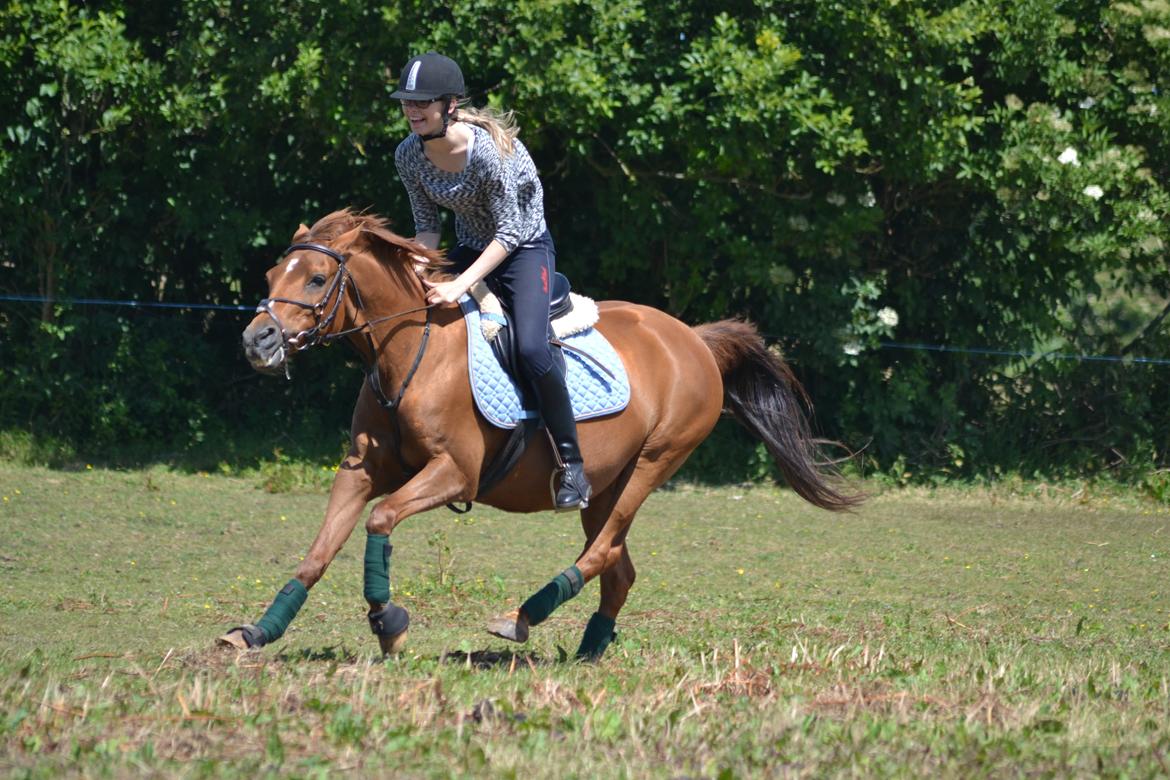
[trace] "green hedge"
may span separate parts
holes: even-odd
[[[1170,71],[1170,5],[1054,0],[728,2],[717,14],[696,0],[529,0],[372,4],[352,1],[245,4],[206,0],[158,4],[26,0],[0,9],[0,124],[1,293],[249,304],[263,296],[263,275],[296,227],[340,206],[371,208],[412,232],[392,153],[406,129],[389,95],[400,66],[412,52],[436,47],[462,62],[475,99],[516,109],[545,181],[547,209],[563,269],[590,295],[652,303],[690,322],[746,315],[783,347],[814,395],[822,432],[865,451],[866,467],[947,473],[1148,471],[1168,464],[1170,366],[893,349],[885,341],[1027,352],[1170,357],[1170,272],[1166,261],[1170,108],[1160,76]],[[155,442],[164,450],[307,425],[324,431],[344,429],[360,375],[343,357],[307,356],[293,385],[250,375],[236,346],[243,316],[198,311],[153,313],[88,306],[5,303],[0,308],[0,428],[60,438],[89,451]],[[753,476],[761,466],[739,436],[723,436],[716,462]]]

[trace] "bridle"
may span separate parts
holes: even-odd
[[[258,305],[255,312],[267,314],[280,331],[283,348],[301,351],[310,346],[330,340],[328,334],[322,333],[335,319],[348,285],[352,291],[356,306],[360,311],[363,307],[360,293],[347,268],[345,256],[327,247],[312,243],[297,243],[288,247],[281,255],[282,260],[295,251],[303,249],[317,251],[330,257],[337,262],[338,268],[324,296],[316,303],[280,297],[263,298]],[[290,336],[287,329],[271,306],[275,303],[284,303],[313,311],[316,321],[314,326]],[[323,317],[330,298],[333,298],[333,304],[327,315]]]
[[[256,313],[263,313],[270,317],[280,332],[282,340],[282,348],[299,352],[318,344],[328,344],[355,333],[365,331],[370,348],[371,357],[376,360],[376,353],[369,330],[374,325],[392,319],[425,310],[429,311],[435,304],[429,304],[366,321],[355,327],[332,333],[325,332],[335,320],[347,291],[351,294],[356,310],[364,313],[364,305],[356,280],[347,267],[347,256],[321,244],[313,243],[294,243],[282,253],[281,260],[296,250],[307,250],[319,252],[333,259],[339,267],[323,297],[315,303],[280,297],[263,298],[257,306]],[[274,303],[282,303],[313,311],[316,320],[313,326],[290,335],[284,324],[273,309]]]
[[[373,319],[351,328],[331,333],[324,332],[336,319],[343,298],[347,291],[352,295],[356,310],[364,313],[364,306],[356,280],[348,269],[345,255],[325,246],[314,243],[295,243],[287,248],[282,255],[282,260],[297,249],[321,252],[337,262],[338,268],[324,296],[316,303],[280,297],[270,297],[261,300],[256,309],[257,313],[267,314],[280,330],[283,350],[302,351],[316,344],[328,344],[352,334],[364,331],[369,354],[366,369],[367,382],[380,406],[390,414],[393,427],[393,449],[405,475],[416,473],[406,461],[401,451],[402,436],[397,412],[408,387],[420,364],[428,344],[432,320],[432,310],[436,304],[427,304]],[[382,387],[378,363],[378,352],[371,333],[373,325],[420,311],[426,311],[426,317],[417,352],[393,400],[388,398]],[[316,321],[313,326],[290,336],[272,307],[273,303],[284,303],[313,311]],[[285,358],[285,375],[289,378],[289,364]]]

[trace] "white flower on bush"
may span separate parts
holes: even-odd
[[[803,216],[801,215],[789,216],[788,223],[791,228],[799,232],[807,232],[810,228],[810,222]]]
[[[865,208],[873,208],[876,204],[876,199],[872,191],[868,191],[857,198],[859,205]]]
[[[844,205],[846,201],[845,197],[839,193],[835,192],[831,192],[826,197],[826,201],[831,205],[839,207]]]
[[[856,342],[849,342],[843,345],[843,351],[846,355],[855,356],[859,355],[862,350],[862,346]]]
[[[1096,101],[1093,97],[1089,96],[1080,101],[1079,106],[1082,109],[1090,109],[1096,105]]]
[[[1103,189],[1097,185],[1088,185],[1083,189],[1083,194],[1095,200],[1100,199],[1104,194]]]
[[[884,307],[877,312],[877,319],[884,325],[891,328],[895,327],[899,321],[898,313],[890,307]]]
[[[1077,152],[1073,147],[1068,147],[1058,156],[1058,161],[1062,164],[1067,165],[1071,164],[1075,167],[1079,167],[1080,165]]]

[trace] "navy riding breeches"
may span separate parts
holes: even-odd
[[[555,267],[555,249],[550,232],[546,230],[543,234],[519,246],[500,263],[485,279],[489,287],[501,300],[512,316],[515,341],[521,369],[526,379],[533,382],[553,368],[555,364],[549,341],[552,334],[549,321],[550,286]],[[454,273],[463,273],[479,256],[482,251],[458,244],[446,254],[454,264]]]

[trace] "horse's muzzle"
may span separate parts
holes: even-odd
[[[286,347],[281,332],[269,317],[259,317],[244,330],[242,339],[245,355],[254,369],[263,373],[276,374],[284,373],[289,351]]]

